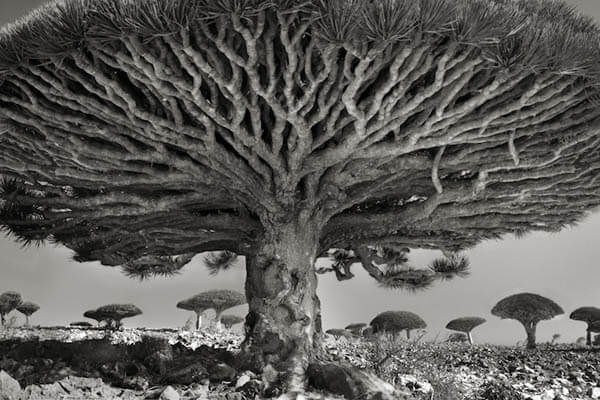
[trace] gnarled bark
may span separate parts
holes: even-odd
[[[316,293],[317,281],[314,265],[318,243],[318,229],[309,223],[294,222],[273,226],[264,237],[258,251],[247,259],[247,272],[246,291],[249,307],[249,312],[246,318],[246,330],[247,336],[243,346],[246,362],[250,362],[255,369],[261,370],[269,365],[279,372],[282,380],[286,381],[288,389],[292,391],[301,390],[304,384],[304,371],[319,350],[320,314],[319,302]]]
[[[524,323],[525,331],[526,329],[527,339],[527,343],[526,347],[529,349],[533,349],[536,348],[536,329],[537,323],[535,322],[530,322],[528,323]]]

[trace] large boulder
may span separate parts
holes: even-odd
[[[0,373],[0,400],[19,400],[22,393],[22,391],[19,383],[13,378],[4,371],[2,370]]]

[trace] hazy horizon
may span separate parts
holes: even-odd
[[[489,311],[497,301],[508,295],[524,291],[537,293],[549,297],[563,307],[565,314],[550,321],[543,321],[538,326],[538,342],[549,341],[554,333],[562,334],[559,340],[571,342],[585,334],[585,323],[568,320],[569,312],[580,306],[600,306],[600,269],[597,264],[600,259],[600,248],[596,240],[600,235],[600,213],[596,212],[576,227],[557,234],[533,233],[520,240],[509,237],[501,241],[485,242],[467,253],[471,262],[471,276],[438,283],[430,290],[414,294],[383,289],[357,264],[353,268],[356,277],[350,281],[338,282],[333,274],[320,275],[318,291],[321,301],[324,329],[343,327],[352,322],[369,322],[377,313],[388,310],[407,310],[419,314],[429,324],[427,338],[443,337],[450,332],[443,328],[449,320],[462,316],[481,316],[489,321],[473,331],[475,341],[510,345],[525,339],[524,329],[517,321],[500,319],[491,315]],[[204,290],[221,288],[243,291],[245,272],[240,261],[238,267],[212,278],[202,263],[202,255],[196,256],[180,275],[170,278],[158,278],[142,282],[125,277],[118,268],[105,267],[97,263],[76,263],[71,260],[72,252],[64,247],[21,248],[9,238],[1,237],[0,242],[2,264],[0,275],[0,292],[11,290],[20,292],[24,299],[38,303],[42,308],[31,317],[32,324],[60,325],[83,319],[82,312],[109,303],[134,303],[144,311],[144,315],[124,321],[125,326],[181,327],[191,314],[175,308],[176,302]],[[13,21],[44,1],[38,0],[1,0],[0,5],[0,25]],[[600,0],[569,0],[571,4],[600,21]],[[409,262],[416,266],[424,266],[441,253],[432,251],[412,251]],[[243,316],[244,306],[230,310]]]

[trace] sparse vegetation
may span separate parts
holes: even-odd
[[[447,342],[458,343],[468,342],[468,338],[466,334],[462,333],[454,332],[456,333],[451,333],[446,340]]]
[[[495,305],[491,311],[492,314],[503,319],[513,319],[518,321],[524,326],[527,336],[527,348],[532,349],[536,347],[536,328],[538,323],[543,320],[548,320],[556,316],[564,313],[563,309],[553,301],[549,299],[539,295],[531,293],[521,293],[509,296],[501,300]]]

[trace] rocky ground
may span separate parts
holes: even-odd
[[[248,371],[237,371],[231,367],[242,337],[228,330],[205,329],[199,332],[129,329],[113,332],[98,329],[42,328],[36,329],[11,329],[0,332],[0,400],[57,399],[161,399],[165,400],[194,399],[237,400],[256,399],[269,383],[265,376],[258,376]],[[327,336],[325,344],[330,361],[341,361],[372,371],[404,392],[411,392],[416,399],[523,400],[563,400],[600,399],[600,348],[590,349],[573,345],[542,345],[534,351],[511,347],[422,342],[386,339],[374,341],[361,338],[337,339]],[[307,399],[336,398],[313,392],[306,395]],[[269,395],[277,395],[277,386],[273,386]]]

